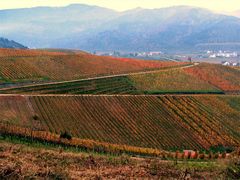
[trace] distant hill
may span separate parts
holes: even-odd
[[[99,26],[113,18],[118,14],[115,11],[108,9],[95,6],[91,6],[79,4],[74,4],[66,7],[61,7],[57,8],[51,7],[40,7],[19,9],[5,10],[0,10],[0,20],[1,18],[0,27],[0,32],[17,41],[22,42],[30,47],[39,48],[48,48],[61,47],[61,39],[65,39],[70,34],[80,34],[86,37],[86,33],[91,34],[90,29],[98,29]],[[56,46],[54,42],[58,43]]]
[[[0,37],[0,48],[14,48],[25,49],[28,48],[14,41],[11,41],[5,38]]]
[[[239,44],[240,40],[239,32],[240,28],[240,19],[234,17],[215,14],[209,11],[202,9],[182,6],[180,7],[176,7],[161,9],[155,9],[151,10],[145,9],[137,9],[123,13],[121,16],[108,23],[106,28],[100,32],[78,43],[76,42],[79,39],[79,35],[71,36],[75,38],[68,38],[65,40],[66,44],[62,42],[67,48],[69,45],[69,39],[75,39],[76,41],[71,41],[71,43],[84,49],[90,50],[94,49],[101,50],[122,50],[126,51],[131,50],[137,51],[156,50],[190,50],[199,50],[211,48],[231,49],[240,48]]]
[[[0,10],[0,33],[18,41],[27,44],[31,47],[44,48],[70,48],[81,49],[89,51],[99,50],[100,51],[114,50],[131,51],[145,51],[162,50],[175,51],[176,49],[180,51],[185,50],[196,50],[220,48],[225,50],[240,49],[240,19],[236,17],[219,14],[214,13],[208,10],[199,8],[184,6],[180,6],[158,9],[145,9],[139,8],[123,12],[119,12],[96,6],[91,6],[80,4],[74,4],[69,6],[56,8],[48,7],[39,7],[26,9]]]
[[[0,49],[0,83],[16,82],[37,81],[46,81],[69,80],[84,79],[84,78],[101,76],[105,75],[122,74],[126,73],[153,70],[187,64],[188,63],[182,62],[150,61],[152,60],[147,61],[134,59],[120,58],[98,56],[83,52],[79,51],[75,51],[47,50],[32,50]]]

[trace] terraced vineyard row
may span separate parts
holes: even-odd
[[[240,111],[236,109],[240,104],[240,96],[140,96],[39,96],[14,96],[12,97],[0,97],[0,117],[5,117],[0,120],[5,123],[12,124],[23,127],[27,127],[36,130],[43,130],[58,134],[64,131],[71,133],[75,137],[86,139],[90,139],[102,142],[142,147],[154,148],[167,150],[172,149],[198,149],[208,148],[214,145],[239,146],[240,142]],[[236,99],[232,104],[232,98]]]
[[[204,63],[194,67],[184,69],[184,71],[191,75],[201,79],[204,81],[208,82],[213,85],[219,88],[224,91],[229,92],[240,92],[240,71],[237,70],[230,67],[222,66],[223,65],[208,64],[204,64]]]
[[[24,59],[20,59],[16,60],[15,58],[0,58],[0,73],[1,77],[8,81],[16,79],[19,80],[31,79],[34,80],[43,78],[43,74],[40,72],[39,72],[37,68],[30,65],[31,64],[26,63]]]
[[[129,77],[133,82],[136,86],[136,88],[148,94],[174,93],[221,93],[221,90],[220,90],[214,86],[200,79],[186,73],[181,69],[173,69],[175,70],[163,71],[154,73],[146,74],[133,75]]]
[[[176,93],[183,94],[224,94],[221,90],[210,84],[198,78],[193,76],[186,73],[181,69],[170,69],[149,73],[138,74],[132,75],[115,77],[111,77],[96,79],[75,81],[71,82],[47,83],[49,84],[36,85],[14,88],[4,90],[0,90],[0,93],[23,94],[172,94]]]
[[[12,49],[0,48],[0,57],[20,57],[37,56],[44,56],[49,55],[53,56],[58,55],[65,55],[68,54],[63,52],[57,51],[38,50],[22,49]]]
[[[185,65],[186,63],[171,62],[155,61],[147,61],[141,60],[120,58],[106,57],[97,56],[85,53],[72,53],[54,52],[46,51],[46,55],[44,51],[33,51],[27,50],[23,50],[23,54],[18,55],[18,51],[19,50],[7,50],[7,56],[4,50],[0,49],[0,76],[6,81],[10,82],[25,81],[29,80],[33,81],[42,80],[59,81],[80,79],[88,77],[93,77],[106,75],[121,74],[125,73],[134,72],[145,71],[155,69]],[[24,51],[26,51],[26,56],[24,56]],[[14,56],[15,52],[17,55]]]
[[[124,77],[116,77],[99,79],[91,80],[83,80],[71,82],[47,84],[43,85],[29,86],[24,87],[14,88],[4,91],[0,91],[0,93],[7,93],[16,94],[20,93],[29,94],[137,94],[141,91],[137,91],[130,79],[126,78],[128,77],[122,76]]]

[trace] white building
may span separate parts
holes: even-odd
[[[226,66],[230,66],[230,63],[226,61],[227,62],[222,63],[222,65]]]

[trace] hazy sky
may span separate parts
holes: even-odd
[[[147,8],[158,8],[171,6],[182,5],[186,5],[202,7],[210,9],[214,11],[220,11],[229,12],[237,10],[240,10],[240,0],[0,0],[0,9],[7,9],[27,7],[42,6],[64,6],[73,3],[81,3],[85,4],[96,5],[113,9],[121,11],[138,7]]]

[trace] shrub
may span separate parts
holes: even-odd
[[[60,137],[61,138],[71,140],[72,138],[71,134],[66,131],[65,132],[61,132]]]
[[[39,119],[38,115],[33,115],[33,117],[31,117],[35,120],[38,120]]]
[[[179,157],[180,152],[177,150],[175,153],[175,158],[178,159]]]
[[[217,159],[219,158],[219,153],[215,153],[217,154],[214,154],[214,158]]]
[[[199,154],[199,159],[203,159],[202,160],[205,158],[205,155],[203,154]]]
[[[222,158],[226,158],[226,152],[225,152],[223,153],[222,154]]]
[[[214,154],[211,152],[210,151],[208,158],[209,159],[213,159],[214,158]]]
[[[222,153],[227,152],[225,153],[230,153],[234,151],[234,148],[230,146],[217,145],[215,146],[211,146],[209,150],[210,152],[217,153]]]

